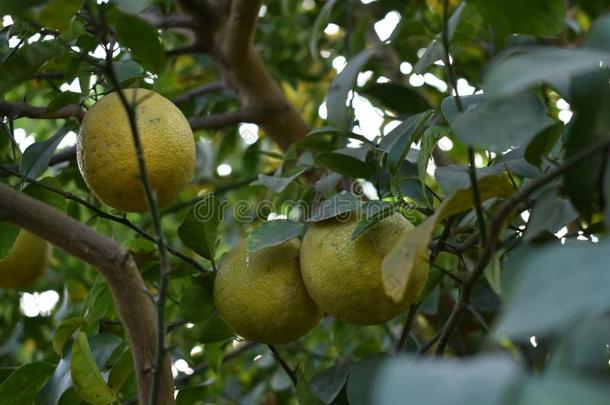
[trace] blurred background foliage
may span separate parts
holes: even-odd
[[[247,200],[252,221],[243,224],[228,208],[219,227],[216,259],[266,219],[306,219],[288,208],[255,210],[259,201],[272,200],[277,208],[287,200],[320,201],[358,183],[358,193],[368,199],[411,203],[410,221],[421,223],[451,192],[467,187],[467,145],[474,146],[479,175],[496,175],[521,188],[582,149],[608,137],[608,68],[610,35],[609,0],[450,1],[451,54],[458,92],[467,108],[480,116],[458,117],[442,56],[443,2],[439,0],[272,0],[264,2],[255,39],[256,48],[285,95],[312,128],[327,128],[282,151],[254,124],[241,124],[216,130],[195,130],[199,162],[192,181],[162,217],[169,244],[209,270],[213,263],[190,250],[177,231],[194,199],[209,192],[232,204]],[[212,403],[316,404],[321,403],[422,403],[603,404],[608,399],[608,245],[602,240],[607,228],[610,189],[607,155],[590,159],[561,178],[544,184],[509,222],[501,236],[503,243],[488,264],[447,349],[448,361],[429,359],[420,349],[442,329],[458,297],[459,286],[480,255],[475,245],[459,254],[437,250],[429,282],[402,350],[410,359],[394,356],[407,314],[382,325],[361,327],[326,318],[304,339],[278,348],[300,379],[296,388],[265,346],[237,340],[213,311],[211,273],[200,274],[194,266],[174,256],[167,309],[168,335],[179,404]],[[3,101],[41,107],[49,115],[75,103],[87,108],[112,88],[103,74],[105,53],[91,29],[90,16],[105,7],[118,40],[113,54],[115,70],[123,86],[149,87],[171,99],[221,78],[208,55],[188,51],[194,36],[188,28],[170,29],[161,22],[178,12],[170,0],[111,0],[107,3],[75,0],[0,0],[0,91]],[[55,248],[48,273],[27,290],[0,290],[0,404],[8,403],[27,387],[21,403],[82,404],[91,393],[75,392],[72,380],[92,378],[89,370],[76,377],[69,372],[73,345],[84,344],[74,331],[84,333],[97,366],[122,403],[132,401],[136,393],[129,351],[107,287],[95,269]],[[18,165],[27,146],[47,140],[64,126],[69,130],[57,147],[57,154],[74,146],[79,125],[76,119],[4,119],[0,130],[0,165]],[[152,291],[159,277],[155,246],[121,223],[100,216],[73,200],[63,203],[66,213],[124,244],[134,254]],[[82,181],[75,159],[52,166],[36,177],[122,219],[92,196]],[[186,117],[209,116],[239,109],[239,99],[231,90],[225,88],[178,100]],[[476,233],[476,216],[472,206],[452,217],[447,241],[457,246]],[[380,138],[389,134],[406,142],[394,168]],[[348,98],[330,105],[331,81],[350,90]],[[151,228],[147,215],[130,214],[125,218],[145,229]],[[401,121],[424,119],[420,132],[401,129]],[[489,218],[502,198],[490,198],[482,205]],[[497,95],[503,106],[482,101],[481,91]],[[20,178],[2,174],[1,181],[20,187]],[[304,171],[322,179],[312,188]],[[46,201],[52,193],[41,188],[37,195]],[[16,372],[27,377],[27,385],[18,385]],[[270,243],[282,242],[260,230]],[[341,129],[343,114],[353,121]]]

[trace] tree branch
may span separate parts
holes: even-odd
[[[259,11],[262,4],[262,0],[234,0],[233,2],[228,24],[228,33],[225,44],[229,59],[235,61],[247,56],[247,54],[251,49]]]
[[[152,369],[155,360],[156,330],[157,325],[155,309],[147,294],[147,290],[133,259],[125,249],[117,242],[96,232],[87,226],[43,203],[0,183],[0,218],[23,228],[52,243],[97,268],[107,281],[113,296],[119,316],[125,326],[134,358],[134,368],[137,377],[140,402],[144,404],[152,383]],[[173,403],[173,383],[169,359],[163,365],[163,372],[161,398],[168,401],[163,403]]]
[[[526,187],[503,202],[498,208],[491,220],[489,230],[489,238],[486,245],[468,278],[464,282],[461,287],[458,299],[448,319],[438,335],[439,342],[435,354],[442,356],[453,331],[467,307],[471,292],[497,249],[499,236],[507,219],[517,206],[545,185],[591,156],[603,150],[610,145],[610,138],[598,143],[590,146],[573,155],[570,159],[529,183]]]
[[[227,89],[226,85],[220,81],[212,82],[199,86],[187,91],[184,93],[173,98],[172,102],[176,104],[180,104],[185,102],[191,99],[211,92],[220,91]]]
[[[34,106],[20,102],[11,103],[4,100],[0,100],[0,114],[15,119],[24,117],[31,118],[57,119],[64,118],[75,118],[80,121],[81,121],[85,113],[79,104],[72,104],[61,108],[59,110],[47,113],[46,108]]]
[[[257,123],[260,119],[260,110],[257,108],[243,108],[239,110],[205,117],[193,117],[189,118],[189,124],[193,130],[212,129],[222,128],[244,122]]]

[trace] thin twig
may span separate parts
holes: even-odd
[[[255,107],[245,107],[239,110],[203,117],[193,117],[189,118],[189,124],[193,130],[210,129],[224,128],[225,127],[238,124],[244,122],[253,123],[257,123],[262,114],[262,109]]]
[[[165,331],[165,305],[168,289],[168,278],[170,270],[170,263],[167,253],[166,243],[163,232],[156,194],[153,188],[147,171],[143,149],[136,119],[135,96],[132,103],[127,99],[113,68],[112,46],[106,48],[106,57],[105,74],[112,84],[127,114],[137,159],[141,181],[145,194],[150,213],[155,236],[155,241],[158,247],[160,264],[160,278],[158,295],[156,300],[157,308],[157,338],[156,359],[153,368],[153,378],[149,400],[149,405],[156,405],[161,384],[162,367],[166,354]],[[102,8],[100,13],[102,30],[102,40],[106,36],[107,26],[105,19],[106,8]]]
[[[532,181],[524,188],[503,202],[498,208],[490,222],[490,228],[489,240],[469,276],[461,286],[458,300],[445,324],[439,332],[439,343],[436,350],[437,355],[442,356],[453,331],[467,307],[471,292],[487,266],[498,246],[498,238],[509,215],[514,211],[516,207],[545,185],[572,168],[610,145],[610,138],[599,143],[594,144],[574,155],[562,164],[550,170],[545,174]]]
[[[219,91],[227,89],[226,85],[220,81],[211,82],[194,88],[187,91],[182,94],[175,97],[171,100],[176,104],[180,104],[185,102],[193,98],[212,92]]]
[[[273,356],[284,370],[287,374],[295,387],[297,386],[297,377],[295,372],[282,357],[275,346],[271,345],[268,345],[269,348]]]
[[[395,348],[395,353],[400,353],[403,349],[406,342],[407,338],[410,334],[411,329],[418,310],[419,304],[412,304],[409,308],[409,310],[401,332],[401,334],[397,344]]]

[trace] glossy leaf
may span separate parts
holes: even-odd
[[[277,176],[271,176],[263,174],[258,174],[258,180],[252,183],[252,185],[263,185],[276,193],[280,193],[286,189],[292,182],[305,172],[305,169],[303,169],[290,176],[285,177]]]
[[[58,326],[52,341],[53,348],[57,354],[57,355],[61,357],[64,351],[64,347],[73,334],[85,321],[83,317],[76,317],[63,320]]]
[[[178,229],[178,235],[181,241],[191,249],[206,259],[213,260],[215,254],[217,243],[217,229],[221,220],[222,212],[222,208],[220,203],[214,195],[209,195],[197,203],[193,209],[188,211],[182,223]]]
[[[54,368],[52,364],[44,362],[34,362],[19,368],[9,375],[0,385],[0,402],[4,405],[11,405],[32,404],[37,393],[52,373]]]
[[[336,365],[327,369],[318,374],[309,381],[309,386],[312,392],[325,404],[331,404],[339,394],[345,384],[352,365],[350,361],[343,361]]]
[[[8,255],[12,249],[21,230],[20,228],[14,225],[10,224],[5,221],[0,221],[0,260],[4,259]]]
[[[337,173],[354,178],[359,178],[370,179],[372,175],[371,169],[369,167],[366,163],[360,160],[342,153],[326,152],[325,153],[321,153],[316,156],[316,161],[323,166]]]
[[[204,287],[197,285],[192,285],[185,290],[181,300],[180,311],[185,320],[191,322],[198,322],[210,317],[214,310],[214,302],[211,293]]]
[[[266,221],[261,224],[252,230],[248,239],[248,252],[252,253],[265,248],[279,245],[285,242],[295,238],[302,234],[306,225],[303,223],[290,220],[278,219],[279,220]]]
[[[0,75],[0,94],[24,80],[31,78],[34,73],[38,71],[43,64],[58,54],[59,50],[59,46],[53,41],[45,41],[43,42],[37,42],[23,46],[16,51],[10,58],[2,64],[2,75]]]
[[[353,193],[343,192],[332,197],[331,199],[322,201],[318,207],[313,213],[308,220],[308,222],[317,222],[334,217],[353,211],[361,206],[361,201]]]
[[[56,148],[64,137],[69,131],[68,127],[63,127],[50,138],[46,140],[32,144],[24,151],[20,166],[20,174],[34,179],[38,178],[47,168]]]

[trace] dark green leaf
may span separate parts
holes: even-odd
[[[352,178],[359,178],[370,179],[372,175],[371,169],[369,167],[366,163],[360,160],[342,153],[324,152],[316,155],[316,161],[322,165],[333,171]]]
[[[16,370],[6,379],[0,385],[0,403],[3,405],[13,405],[32,404],[37,393],[53,371],[53,365],[45,362],[36,362],[21,367]]]
[[[509,148],[519,146],[527,142],[542,130],[552,125],[553,121],[546,115],[543,105],[534,95],[526,93],[503,99],[484,99],[477,108],[465,111],[457,116],[450,123],[453,134],[464,143],[498,153],[504,152]]]
[[[426,180],[428,163],[432,155],[438,141],[445,136],[449,136],[449,132],[448,128],[435,126],[427,129],[424,133],[422,137],[419,155],[418,156],[417,163],[419,179],[422,185],[422,192],[425,196],[425,182]]]
[[[127,380],[132,374],[134,370],[133,363],[132,353],[130,349],[126,349],[121,355],[113,366],[108,376],[108,384],[112,390],[116,393],[118,393]]]
[[[45,5],[40,14],[40,21],[43,26],[61,31],[66,30],[70,25],[70,20],[80,8],[81,0],[51,0]]]
[[[196,204],[194,208],[188,212],[178,230],[178,236],[183,243],[201,256],[210,260],[214,259],[217,243],[217,229],[221,220],[222,212],[222,208],[220,203],[214,195],[210,194]]]
[[[18,50],[6,61],[2,64],[2,75],[0,75],[0,93],[4,92],[20,82],[27,79],[31,78],[33,74],[37,72],[42,65],[59,53],[59,48],[55,41],[45,41],[43,42],[37,42],[23,46]]]
[[[180,305],[180,312],[185,320],[191,322],[198,322],[210,317],[214,310],[214,302],[211,293],[204,287],[197,285],[192,285],[186,289],[186,290],[183,294]]]
[[[317,47],[318,42],[323,30],[326,26],[329,20],[331,14],[334,7],[338,1],[336,0],[328,0],[324,5],[319,12],[313,25],[309,42],[309,49],[311,56],[315,59],[319,59],[318,45]]]
[[[342,361],[337,365],[322,371],[311,379],[309,382],[310,390],[325,404],[331,404],[339,394],[345,384],[352,365],[350,361]]]
[[[387,160],[387,166],[392,173],[397,173],[408,153],[413,142],[417,140],[420,135],[424,125],[435,112],[430,110],[425,112],[412,116],[407,119],[385,136],[378,145],[379,149],[388,153]]]
[[[39,200],[51,206],[60,211],[64,212],[66,205],[66,199],[61,195],[42,186],[44,185],[61,191],[62,186],[56,178],[52,177],[45,177],[38,182],[43,185],[36,184],[30,184],[22,191],[31,197]]]
[[[564,245],[556,243],[551,246],[530,248],[525,252],[515,251],[504,267],[508,273],[513,273],[514,277],[503,291],[507,291],[505,309],[499,321],[498,333],[512,338],[527,339],[532,335],[545,336],[565,327],[586,315],[591,316],[610,310],[610,296],[607,292],[607,286],[610,282],[610,274],[607,270],[608,266],[608,257],[605,253],[610,245],[605,241],[596,244],[587,242],[575,242]]]
[[[352,233],[351,238],[353,240],[355,239],[365,231],[377,223],[395,213],[398,209],[397,205],[381,201],[368,201],[362,205],[362,210],[363,216],[357,226]]]
[[[54,112],[68,105],[73,104],[78,104],[80,101],[81,94],[68,91],[66,91],[53,98],[45,110],[45,113],[49,113]]]
[[[0,221],[0,260],[4,259],[11,251],[21,230],[20,228],[14,225],[8,223],[4,221]]]
[[[60,360],[51,377],[36,397],[35,405],[56,405],[65,391],[72,387],[72,379],[70,373],[71,355],[72,349],[72,345],[70,342],[66,347],[64,353],[64,357]]]
[[[305,224],[290,220],[277,219],[279,220],[268,221],[264,222],[252,230],[249,236],[248,243],[248,251],[252,253],[265,248],[279,245],[287,241],[298,237],[304,230]]]
[[[303,169],[292,175],[287,177],[275,176],[270,176],[263,174],[258,174],[258,180],[250,184],[252,185],[263,185],[276,193],[280,193],[286,189],[286,187],[307,170]]]
[[[563,30],[565,14],[564,4],[563,0],[497,0],[492,2],[485,0],[469,0],[469,3],[473,4],[490,24],[503,33],[515,33],[542,36],[555,36],[561,34]]]
[[[143,11],[147,8],[151,6],[153,2],[152,0],[112,0],[118,4],[119,8],[123,11],[130,14],[138,14]]]
[[[380,366],[383,365],[387,358],[382,355],[375,355],[366,357],[352,366],[347,383],[347,396],[350,405],[369,405],[374,403],[372,397],[374,387],[373,382]]]
[[[538,166],[542,163],[542,159],[549,154],[563,132],[564,126],[561,122],[547,128],[534,137],[530,143],[528,144],[524,154],[525,159],[532,164]]]
[[[201,327],[201,332],[198,340],[200,343],[207,344],[218,342],[231,338],[234,334],[230,329],[218,315],[213,315],[204,322]]]
[[[47,168],[51,158],[57,147],[66,134],[69,132],[69,128],[63,127],[50,138],[44,141],[38,142],[31,145],[24,151],[20,166],[20,174],[35,179],[39,177]]]
[[[347,105],[347,100],[348,94],[354,87],[358,75],[364,66],[377,50],[377,48],[367,48],[362,51],[353,57],[339,74],[335,78],[331,83],[328,90],[326,103],[327,109],[327,122],[332,126],[342,131],[348,131],[350,123],[350,114]]]
[[[430,108],[429,103],[420,94],[412,88],[398,83],[389,82],[387,83],[375,83],[369,84],[362,89],[362,94],[371,97],[376,100],[385,107],[399,114],[406,114],[410,115],[415,114]]]
[[[610,54],[594,50],[580,49],[569,49],[546,47],[532,47],[507,54],[490,67],[485,77],[484,86],[486,93],[492,97],[501,96],[509,96],[540,84],[547,83],[558,89],[564,96],[569,88],[570,79],[575,75],[594,71],[599,69],[600,64],[610,65]]]
[[[141,18],[131,15],[123,13],[115,9],[110,14],[110,20],[117,32],[119,42],[123,45],[131,49],[133,57],[143,65],[148,70],[154,73],[158,73],[162,70],[165,63],[165,52],[156,29]]]
[[[124,60],[112,63],[113,72],[114,71],[118,81],[123,84],[128,83],[135,79],[138,79],[144,77],[144,71],[142,67],[136,62],[132,60]]]
[[[574,209],[569,201],[558,197],[553,191],[542,196],[536,203],[530,212],[530,216],[524,237],[524,240],[529,240],[537,236],[544,231],[554,234],[572,221],[578,218],[578,214]]]
[[[64,351],[64,347],[73,334],[86,320],[82,317],[75,317],[73,318],[69,318],[62,321],[60,323],[57,327],[55,334],[52,341],[52,345],[57,355],[61,357]]]
[[[328,200],[322,201],[318,207],[308,220],[308,222],[317,222],[344,214],[354,210],[361,206],[361,201],[352,193],[343,192],[334,196]]]
[[[443,59],[444,55],[444,47],[442,41],[441,34],[439,34],[428,46],[423,54],[414,66],[414,72],[420,74],[436,61]],[[448,38],[450,42],[452,40],[460,21],[463,12],[468,3],[462,2],[453,13],[448,22]]]

